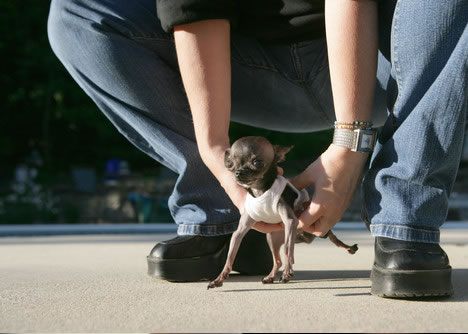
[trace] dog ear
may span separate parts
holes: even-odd
[[[285,161],[285,155],[295,146],[285,146],[273,145],[274,150],[275,154],[274,162],[277,163]]]
[[[231,153],[230,149],[226,149],[224,156],[224,161],[225,167],[229,170],[231,170],[233,167],[233,163],[231,159],[230,154]]]

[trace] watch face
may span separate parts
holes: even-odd
[[[372,149],[373,135],[367,134],[363,134],[362,137],[360,145],[361,150],[362,149]]]
[[[373,150],[375,137],[374,132],[366,130],[357,130],[358,135],[357,136],[358,138],[356,148],[357,151],[367,152],[371,152]]]

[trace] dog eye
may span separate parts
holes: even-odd
[[[225,167],[229,170],[231,170],[234,166],[233,162],[229,160],[225,161]]]
[[[261,168],[263,165],[262,161],[258,159],[254,159],[252,162],[253,166],[257,168]]]

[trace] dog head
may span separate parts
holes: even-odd
[[[230,149],[226,150],[224,161],[227,169],[234,173],[237,183],[246,188],[254,188],[268,175],[272,174],[276,177],[277,164],[285,160],[286,153],[290,151],[293,146],[284,147],[277,145],[272,145],[266,138],[258,136],[247,136],[239,139],[233,143]]]

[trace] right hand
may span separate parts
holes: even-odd
[[[237,183],[233,174],[224,166],[224,158],[225,152],[228,147],[227,145],[220,145],[215,147],[199,147],[200,156],[205,164],[219,182],[231,200],[241,213],[242,214],[244,210],[244,203],[247,195],[247,191]]]
[[[205,163],[220,183],[229,197],[242,215],[244,211],[244,204],[246,199],[247,193],[246,189],[239,185],[236,181],[233,173],[224,166],[224,156],[225,148],[212,148],[210,149],[204,149],[200,150],[202,158]],[[273,224],[258,221],[252,227],[259,232],[268,233],[285,229],[283,223]],[[283,175],[283,169],[279,166],[276,173],[279,175]]]
[[[234,177],[231,172],[226,169],[224,170],[219,177],[217,177],[225,191],[231,200],[238,209],[241,215],[244,211],[244,205],[247,195],[247,191],[237,183]]]

